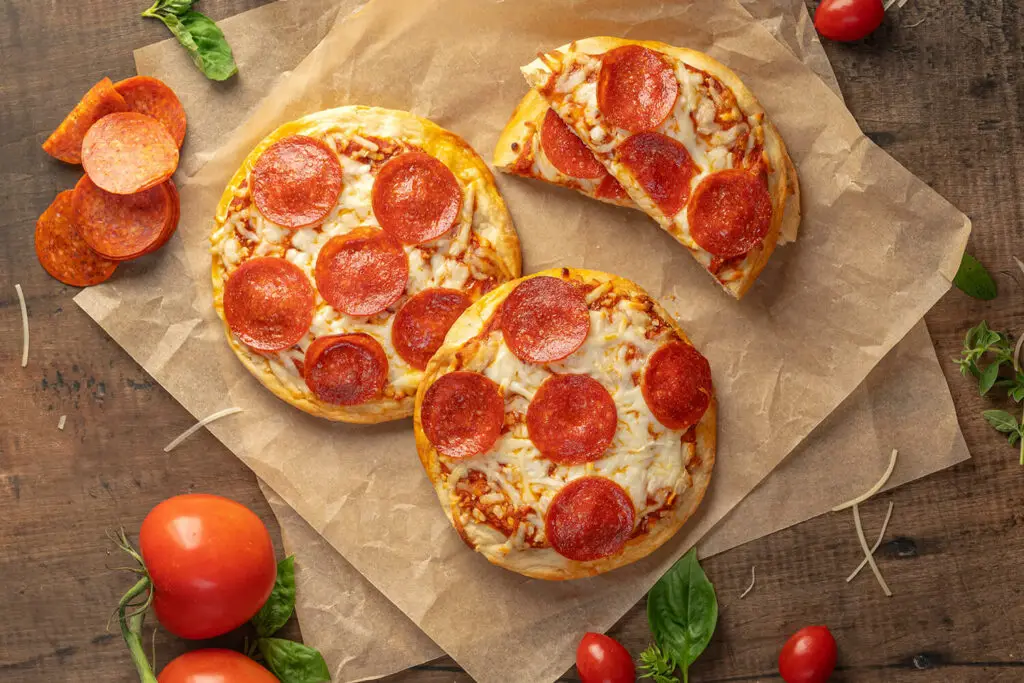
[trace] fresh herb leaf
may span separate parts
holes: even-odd
[[[953,284],[962,291],[973,298],[988,301],[996,298],[998,292],[996,284],[992,277],[982,264],[973,256],[965,252],[960,266],[953,280]]]
[[[981,374],[979,382],[979,392],[982,396],[986,395],[996,382],[999,376],[1001,363],[997,362],[993,362],[987,366]]]
[[[156,18],[162,21],[186,50],[198,68],[211,80],[223,81],[238,73],[232,51],[219,27],[210,19],[204,15],[191,9],[192,2],[184,0],[158,0],[155,4],[143,13],[142,16]]]
[[[157,0],[149,9],[142,13],[142,17],[157,17],[159,13],[167,13],[179,16],[190,10],[192,7],[194,0]]]
[[[275,676],[283,683],[322,683],[331,681],[328,668],[321,654],[316,650],[297,642],[275,638],[260,638],[257,642],[260,653]]]
[[[982,413],[987,422],[998,431],[1005,433],[1017,432],[1019,428],[1016,418],[1008,412],[1003,410],[987,410]]]
[[[709,643],[717,624],[718,606],[714,588],[699,565],[695,549],[691,549],[657,582],[648,595],[647,606],[648,619],[656,645],[668,660],[677,664],[682,671],[684,683],[688,681],[688,669]]]
[[[679,683],[678,679],[674,674],[677,665],[666,655],[660,649],[656,644],[651,644],[640,656],[641,663],[640,668],[641,674],[640,678],[650,678],[656,683]]]
[[[278,563],[276,580],[271,594],[261,609],[251,620],[259,637],[270,637],[285,625],[294,612],[296,592],[294,562],[294,556],[290,556]]]

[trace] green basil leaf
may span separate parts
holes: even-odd
[[[211,19],[200,13],[191,10],[180,16],[181,23],[191,36],[193,43],[197,46],[197,51],[193,56],[193,60],[204,74],[212,80],[219,81],[225,80],[236,74],[238,70],[233,58],[232,51],[219,27]]]
[[[997,362],[992,362],[982,372],[979,384],[979,391],[982,396],[986,395],[995,383],[998,378],[1001,363]]]
[[[982,338],[983,335],[987,335],[988,330],[986,321],[983,321],[976,326],[968,330],[965,336],[964,345],[964,350],[969,351],[975,348],[978,339]]]
[[[257,642],[259,650],[268,666],[281,683],[322,683],[331,681],[328,668],[321,654],[316,650],[297,642],[275,638],[260,638]]]
[[[996,298],[998,292],[996,283],[982,264],[973,256],[965,252],[961,264],[953,281],[955,286],[968,295],[974,298],[987,301]]]
[[[1002,410],[986,410],[982,413],[988,423],[999,432],[1008,433],[1013,433],[1019,431],[1019,425],[1014,415]]]
[[[714,588],[699,565],[695,549],[691,549],[657,582],[648,595],[647,606],[648,620],[656,643],[663,653],[682,669],[685,681],[688,676],[688,668],[704,650],[710,641],[717,623],[718,605]]]
[[[261,609],[251,620],[259,637],[267,637],[271,636],[283,627],[293,614],[295,605],[296,592],[294,562],[294,556],[290,556],[278,563],[276,580],[271,594]]]
[[[1020,431],[1015,431],[1008,435],[1008,441],[1010,445],[1014,445],[1020,440],[1021,436]]]
[[[1024,400],[1024,383],[1020,374],[1019,373],[1015,384],[1009,391],[1009,395],[1015,402],[1019,403]]]
[[[153,17],[160,13],[172,14],[179,16],[190,10],[194,0],[157,0],[149,9],[141,14],[145,17]]]

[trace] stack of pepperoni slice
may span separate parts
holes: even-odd
[[[59,281],[75,286],[93,286],[110,278],[119,263],[154,252],[166,243],[176,230],[180,215],[180,198],[171,177],[178,166],[179,150],[186,132],[186,115],[179,99],[167,85],[155,78],[136,76],[114,84],[106,77],[89,91],[43,145],[45,152],[64,162],[83,165],[85,173],[72,191],[61,192],[37,222],[35,240],[37,256],[44,269]]]

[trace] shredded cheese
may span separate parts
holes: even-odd
[[[864,502],[873,496],[887,483],[893,472],[896,464],[898,453],[898,449],[893,449],[888,467],[880,480],[865,493],[851,500],[836,506],[831,511],[838,512],[857,505]]]
[[[173,440],[164,448],[164,452],[169,452],[190,436],[205,426],[216,420],[242,411],[242,409],[237,407],[232,407],[214,413],[204,418]]]
[[[755,570],[755,566],[751,566],[751,580],[748,586],[739,597],[742,599],[746,597],[753,589],[755,585],[756,579]]]
[[[66,415],[61,415],[58,424],[57,428],[63,431],[65,426],[66,420]]]
[[[857,535],[866,559],[883,591],[888,598],[893,595],[881,573],[868,546],[866,538],[864,534],[858,504],[854,502],[852,506]]]
[[[1014,255],[1013,258],[1016,264],[1020,270],[1024,273],[1024,261],[1023,261]]]
[[[873,555],[880,546],[888,526],[893,509],[893,503],[890,501],[884,521],[876,541],[869,552]],[[846,582],[851,582],[867,564],[868,560],[864,558],[854,571],[847,577]]]
[[[1022,347],[1024,344],[1024,333],[1022,333],[1019,338],[1014,351],[1013,356],[1013,365],[1015,372],[1021,372],[1020,359],[1020,354]]]
[[[28,361],[30,339],[29,334],[28,317],[27,308],[22,288],[20,284],[15,284],[15,288],[18,296],[20,306],[23,331],[23,349],[21,367],[27,367]]]

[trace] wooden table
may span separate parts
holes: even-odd
[[[58,191],[72,186],[80,173],[43,155],[38,146],[75,102],[103,73],[117,79],[134,73],[131,50],[166,37],[163,26],[137,17],[145,2],[6,0],[0,7],[0,394],[0,666],[2,683],[136,681],[121,638],[106,629],[106,620],[130,579],[109,569],[122,563],[104,533],[119,525],[135,530],[149,508],[168,496],[194,490],[217,492],[245,503],[277,529],[251,473],[207,432],[169,456],[153,449],[152,432],[173,433],[194,420],[71,301],[76,290],[57,283],[37,265],[33,248],[33,223]],[[711,559],[704,567],[719,589],[722,611],[714,641],[693,670],[693,681],[751,681],[775,678],[775,658],[786,634],[805,624],[826,623],[840,643],[840,681],[1024,681],[1024,532],[1024,472],[1007,442],[984,423],[979,413],[989,405],[950,363],[943,364],[974,460],[891,493],[897,509],[878,561],[899,591],[888,600],[869,579],[847,586],[835,572],[858,561],[849,515],[827,515]],[[940,359],[957,355],[965,328],[984,318],[995,328],[1022,331],[1024,304],[1012,255],[1024,255],[1024,76],[1021,72],[1024,4],[1013,0],[909,0],[896,27],[888,24],[864,45],[826,45],[851,109],[870,137],[974,219],[971,249],[997,276],[1003,293],[995,303],[976,302],[954,290],[927,317]],[[32,325],[32,359],[27,369],[19,368],[21,326],[13,284],[21,283],[28,296]],[[636,654],[650,637],[640,604],[612,632]],[[391,679],[419,682],[468,679],[450,660],[441,660]],[[202,9],[217,19],[263,4],[263,0],[204,0]],[[186,648],[161,632],[156,643],[161,663]],[[756,591],[739,602],[752,563],[761,568]],[[870,529],[879,524],[877,503],[865,520]],[[60,415],[68,415],[65,431],[56,430]],[[241,636],[221,639],[232,646]]]

